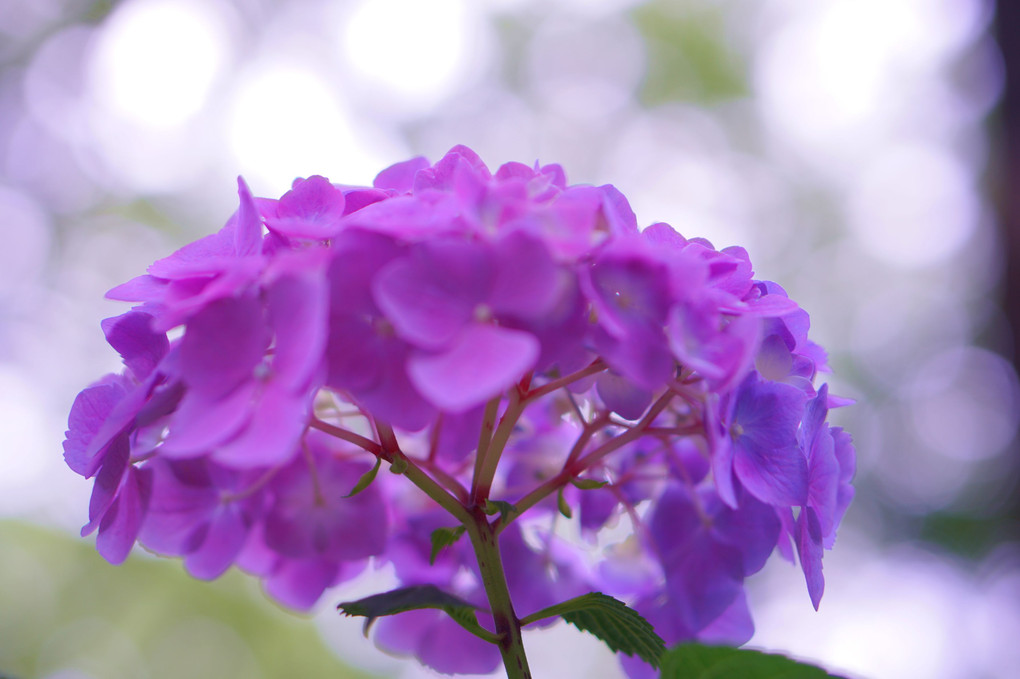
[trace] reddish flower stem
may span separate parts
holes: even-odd
[[[601,359],[597,359],[591,364],[584,368],[562,377],[558,378],[525,393],[522,399],[525,402],[530,402],[535,400],[586,377],[606,370],[607,366]]]
[[[675,395],[672,391],[666,391],[651,407],[640,421],[630,429],[602,444],[583,457],[564,465],[560,472],[529,493],[514,505],[517,511],[512,516],[502,517],[494,523],[494,527],[497,533],[501,531],[518,516],[550,495],[558,491],[606,456],[614,451],[646,434],[646,430],[666,407]]]

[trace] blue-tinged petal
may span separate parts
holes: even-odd
[[[743,486],[761,501],[778,506],[799,506],[806,503],[808,494],[808,460],[797,440],[797,432],[804,409],[806,398],[802,391],[790,385],[762,381],[753,371],[742,384],[736,398],[730,427],[734,442],[733,470]]]
[[[806,580],[809,593],[813,606],[817,610],[824,591],[824,577],[822,571],[822,557],[823,551],[821,530],[817,515],[812,508],[808,507],[803,510],[798,518],[796,529],[796,541],[797,551]]]

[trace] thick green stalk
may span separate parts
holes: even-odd
[[[465,524],[475,553],[493,617],[496,634],[500,637],[499,646],[508,679],[531,679],[531,673],[529,668],[521,634],[521,626],[512,605],[500,554],[497,535],[485,514],[476,507],[472,512],[472,520]]]

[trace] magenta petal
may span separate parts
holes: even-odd
[[[125,473],[129,469],[130,446],[126,435],[120,435],[114,439],[104,457],[94,483],[89,506],[89,514],[90,522],[82,531],[83,536],[94,530],[98,523],[110,509],[120,491]]]
[[[205,539],[197,550],[186,555],[184,561],[185,567],[192,576],[200,579],[209,580],[219,577],[231,566],[244,545],[247,536],[248,526],[238,510],[230,505],[220,509],[209,524]]]
[[[126,558],[137,537],[145,516],[151,488],[151,476],[146,469],[132,469],[125,477],[116,501],[103,518],[96,541],[97,549],[104,558],[112,564],[122,563]]]
[[[222,397],[246,379],[250,379],[257,364],[261,361],[269,339],[260,301],[254,295],[237,298],[224,298],[211,303],[190,321],[180,347],[181,375],[188,387],[212,398]]]
[[[108,342],[121,356],[125,364],[138,380],[144,380],[167,353],[169,344],[166,334],[152,331],[152,316],[146,313],[131,311],[120,316],[106,319],[101,323]]]
[[[324,559],[289,560],[283,561],[264,582],[266,592],[279,602],[294,609],[303,610],[311,608],[318,600],[325,589],[333,584],[337,577],[339,566]]]
[[[393,165],[379,173],[373,183],[374,187],[380,189],[390,189],[402,193],[408,192],[412,189],[415,175],[418,171],[429,167],[429,161],[425,158],[420,156]]]
[[[162,298],[168,284],[166,280],[150,275],[143,275],[134,278],[109,290],[105,295],[106,299],[135,302],[150,301]]]
[[[432,190],[447,191],[453,188],[455,178],[458,172],[467,172],[476,176],[479,182],[488,181],[491,177],[491,173],[477,154],[466,146],[458,145],[453,148],[431,168],[424,169],[415,174],[413,190],[416,194]]]
[[[187,393],[182,400],[171,421],[169,432],[160,450],[162,454],[173,457],[192,457],[207,453],[215,446],[233,437],[251,418],[251,404],[259,384],[252,380],[236,388],[232,393],[217,401],[212,401],[197,393]]]
[[[376,626],[375,643],[383,649],[396,654],[412,654],[425,665],[443,674],[487,674],[499,667],[500,657],[497,647],[482,640],[463,629],[444,612],[431,610],[406,612],[379,620]]]
[[[597,393],[608,409],[629,420],[638,420],[651,403],[653,395],[651,391],[644,389],[615,373],[608,372],[599,376],[597,383]]]
[[[307,425],[311,404],[311,396],[295,395],[275,384],[267,384],[264,389],[247,427],[243,429],[237,437],[217,448],[213,453],[213,458],[218,462],[235,469],[242,469],[283,464],[289,461],[298,451],[298,443]]]
[[[808,507],[803,509],[798,519],[796,527],[796,546],[813,606],[817,611],[824,591],[824,577],[822,571],[822,557],[823,551],[821,530],[818,522],[818,518],[813,509]]]
[[[323,360],[327,331],[326,322],[328,301],[326,283],[314,270],[303,274],[284,276],[274,282],[265,293],[270,321],[276,336],[276,343],[272,363],[273,378],[281,381],[288,388],[297,389],[306,385],[310,377]]]
[[[346,217],[347,228],[356,227],[371,231],[406,237],[413,237],[418,240],[451,228],[451,223],[458,215],[460,210],[453,197],[443,194],[435,194],[431,196],[399,196],[370,204]]]
[[[433,355],[423,354],[412,357],[408,364],[408,373],[413,383],[422,394],[442,410],[461,412],[487,401],[520,380],[527,371],[533,367],[539,352],[539,342],[529,333],[483,324],[471,324],[460,335],[450,349],[443,353]]]
[[[524,232],[516,231],[497,242],[495,246],[499,255],[496,261],[496,277],[490,299],[490,306],[497,315],[507,315],[522,319],[540,319],[547,316],[563,298],[568,289],[559,269],[545,245],[538,239]]]
[[[748,303],[749,307],[747,313],[757,316],[766,317],[776,317],[783,316],[798,310],[799,306],[795,301],[784,296],[776,294],[771,294],[760,297]]]
[[[243,178],[239,176],[237,181],[240,205],[235,217],[234,246],[236,255],[241,256],[250,255],[258,253],[262,242],[262,225],[260,215],[253,197]]]
[[[403,338],[423,348],[440,348],[446,345],[470,319],[477,303],[481,301],[472,289],[463,287],[470,282],[470,275],[456,277],[445,275],[436,259],[419,252],[419,256],[402,258],[389,264],[375,278],[372,289],[376,303]]]
[[[425,400],[413,385],[403,364],[385,364],[378,384],[366,389],[354,392],[356,399],[366,411],[400,429],[407,431],[419,431],[429,424],[436,414],[434,406]],[[398,354],[403,361],[404,352]]]
[[[205,460],[180,463],[158,459],[146,465],[152,474],[152,493],[145,523],[139,535],[139,541],[149,550],[167,555],[181,555],[193,547],[195,543],[194,534],[205,530],[210,516],[220,504],[220,490],[209,477]]]
[[[90,446],[102,429],[105,422],[116,406],[124,397],[126,393],[123,385],[118,381],[89,387],[78,394],[70,412],[65,440],[63,444],[65,461],[74,472],[86,477],[96,472],[92,461],[96,451],[89,452]]]
[[[222,271],[236,257],[235,250],[233,222],[228,222],[227,226],[215,233],[188,244],[168,256],[158,260],[148,267],[148,273],[159,279],[178,280],[200,276],[207,277]]]
[[[340,230],[345,208],[345,198],[343,192],[331,184],[326,178],[316,175],[297,182],[292,190],[283,195],[277,205],[276,215],[266,219],[267,227],[288,237],[306,238],[319,240],[330,238]]]
[[[602,212],[612,234],[619,236],[624,236],[638,233],[636,216],[625,196],[616,187],[607,184],[599,187],[602,194]]]

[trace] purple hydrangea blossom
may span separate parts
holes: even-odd
[[[433,584],[485,609],[487,596],[474,552],[465,538],[433,554],[432,533],[457,524],[436,493],[474,517],[508,502],[517,512],[483,520],[501,535],[500,549],[511,597],[521,617],[586,591],[604,591],[632,603],[669,643],[692,639],[740,644],[754,631],[743,587],[775,549],[798,556],[816,609],[824,586],[821,561],[853,496],[854,450],[849,434],[827,423],[828,409],[846,403],[813,382],[827,369],[825,352],[808,338],[809,316],[775,283],[755,279],[747,251],[682,236],[665,223],[641,229],[625,197],[614,186],[570,186],[560,166],[509,163],[492,172],[472,150],[457,146],[435,164],[418,157],[380,172],[372,187],[338,185],[318,175],[299,180],[279,199],[255,198],[239,179],[239,208],[219,232],[183,247],[108,295],[138,306],[102,326],[126,367],[83,390],[72,406],[64,449],[68,467],[94,483],[84,534],[98,530],[98,551],[113,564],[123,561],[136,541],[155,552],[180,557],[193,576],[213,579],[235,564],[260,578],[268,594],[294,609],[311,608],[331,586],[388,563],[403,585]],[[499,652],[434,609],[384,618],[375,625],[378,645],[449,673],[490,671],[499,664]],[[608,530],[624,535],[588,561],[560,536],[572,520],[583,543],[600,544]],[[357,493],[358,480],[380,460],[416,475],[382,473]],[[651,676],[651,668],[638,659],[624,660],[631,677]]]

